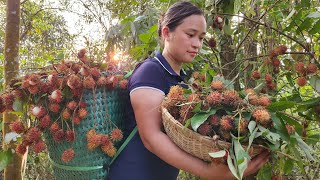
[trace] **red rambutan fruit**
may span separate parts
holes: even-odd
[[[40,77],[38,74],[30,74],[32,75],[28,76],[28,79],[29,85],[33,86],[39,84],[41,82]]]
[[[50,103],[49,106],[49,110],[52,112],[56,113],[60,112],[60,105],[57,103]]]
[[[59,130],[52,133],[52,138],[53,136],[54,141],[58,143],[63,141],[65,137],[65,131],[64,133],[63,129],[59,129]]]
[[[307,83],[307,81],[305,77],[298,77],[296,81],[297,84],[301,87],[306,85]]]
[[[93,150],[99,146],[101,145],[101,137],[103,137],[99,134],[97,134],[93,135],[91,138],[87,138],[87,146],[88,150],[92,151]]]
[[[236,91],[232,90],[225,90],[223,93],[223,99],[222,103],[225,105],[232,107],[236,107],[237,106],[241,103],[242,99],[240,98],[238,93]]]
[[[101,74],[100,70],[96,67],[92,67],[90,70],[90,72],[92,76],[94,79],[98,79],[99,78]]]
[[[85,77],[86,77],[90,75],[90,68],[87,66],[82,66],[79,71],[82,76]]]
[[[226,116],[222,116],[220,120],[220,126],[221,130],[229,132],[230,131],[234,128],[234,121],[235,121],[233,117],[228,115],[224,115]]]
[[[68,102],[67,107],[68,109],[72,111],[75,110],[78,104],[77,102],[73,100],[73,101]]]
[[[278,59],[273,59],[272,63],[274,67],[279,67],[280,65],[280,60]]]
[[[93,136],[97,134],[96,133],[95,129],[90,129],[92,130],[89,130],[86,134],[87,139],[89,139],[93,137]]]
[[[224,83],[222,81],[218,80],[215,80],[211,82],[211,89],[214,90],[220,91],[224,89],[225,89]]]
[[[107,145],[111,143],[110,138],[108,135],[102,135],[101,138],[101,145],[103,146]]]
[[[273,79],[271,74],[266,74],[265,77],[265,81],[268,83],[272,82],[272,78]]]
[[[259,79],[260,79],[261,76],[259,71],[256,70],[252,72],[252,78],[256,80]]]
[[[80,77],[74,74],[73,74],[71,75],[70,75],[67,81],[67,85],[71,88],[69,89],[77,89],[82,87],[82,82]]]
[[[299,62],[295,64],[295,70],[300,74],[305,74],[306,70],[306,69],[303,62]]]
[[[263,106],[267,106],[271,104],[271,102],[269,98],[270,97],[264,96],[260,96],[259,100],[258,98],[259,105]]]
[[[182,122],[180,123],[184,124],[187,119],[191,118],[194,114],[192,111],[193,111],[194,107],[192,104],[186,104],[182,106],[180,110],[180,116],[182,119],[181,118]]]
[[[70,119],[71,115],[70,111],[68,110],[70,109],[65,108],[62,112],[62,117],[65,121],[66,120]]]
[[[97,81],[97,85],[100,86],[105,86],[107,83],[107,78],[104,76],[103,76],[99,77],[99,79]]]
[[[207,120],[211,125],[215,126],[219,126],[220,124],[220,119],[221,117],[215,114],[216,115],[210,115]]]
[[[190,93],[192,94],[188,95],[187,100],[187,102],[199,102],[201,100],[199,94],[194,93]]]
[[[43,129],[48,128],[49,127],[51,123],[51,119],[49,115],[48,114],[46,115],[39,120],[39,127]]]
[[[93,89],[94,88],[96,84],[94,79],[90,76],[89,76],[85,78],[83,82],[83,87],[87,89]]]
[[[316,64],[312,63],[311,63],[307,66],[307,70],[308,74],[313,74],[317,72],[318,68]]]
[[[87,105],[84,101],[80,101],[79,104],[80,108],[86,108],[87,106]]]
[[[11,125],[9,125],[11,130],[19,134],[24,132],[25,130],[24,124],[20,121],[18,120],[16,121],[14,121],[9,124]]]
[[[20,143],[22,144],[18,144],[15,149],[16,152],[22,155],[24,155],[26,152],[27,148],[24,144]]]
[[[56,122],[55,122],[51,124],[50,128],[50,132],[53,133],[54,133],[60,129],[60,127],[58,123]]]
[[[214,21],[216,24],[222,24],[223,22],[223,18],[220,16],[215,16]]]
[[[123,136],[122,132],[119,128],[115,128],[111,133],[111,139],[114,141],[118,141],[122,140]]]
[[[87,110],[84,108],[80,108],[78,111],[78,117],[81,119],[83,119],[87,117]]]
[[[38,85],[32,85],[34,86],[30,86],[27,88],[30,94],[36,94],[40,92],[40,89]]]
[[[118,80],[116,76],[110,75],[112,76],[109,76],[105,79],[107,79],[106,87],[111,90],[114,89],[118,82]]]
[[[101,146],[102,151],[110,157],[113,157],[116,153],[117,149],[114,147],[113,143],[109,143],[108,145]]]
[[[119,84],[119,88],[122,89],[127,89],[128,81],[129,80],[124,79],[120,81]]]
[[[66,163],[70,161],[74,158],[75,154],[74,150],[71,148],[66,150],[62,153],[61,160]]]
[[[58,90],[54,90],[51,94],[50,96],[49,94],[49,100],[52,102],[60,103],[63,99],[61,90],[57,89]]]
[[[39,118],[43,117],[46,113],[47,115],[47,113],[44,107],[42,106],[35,106],[31,108],[31,114],[36,117]]]
[[[264,108],[259,108],[255,109],[252,113],[252,117],[256,120],[256,122],[264,126],[266,126],[270,124],[271,120],[271,116],[269,112]]]
[[[72,130],[67,130],[65,134],[65,138],[67,142],[71,142],[75,140],[75,132]]]
[[[184,98],[184,93],[183,88],[177,85],[173,86],[170,89],[168,95],[167,93],[167,98],[171,100],[178,101],[182,101]]]
[[[222,101],[222,97],[221,93],[217,92],[218,91],[214,91],[210,93],[206,98],[206,100],[209,104],[209,105],[213,106],[216,105],[220,105]]]
[[[215,38],[211,37],[208,41],[208,44],[210,48],[215,48],[216,46],[216,42]]]
[[[26,140],[30,142],[36,142],[40,139],[41,135],[41,131],[36,127],[32,127],[29,129],[28,130],[25,136]]]
[[[35,153],[39,153],[45,150],[46,149],[46,145],[44,141],[42,140],[40,140],[33,145],[33,150]]]

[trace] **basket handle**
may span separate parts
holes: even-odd
[[[132,131],[128,137],[125,141],[120,147],[113,158],[112,159],[110,163],[109,164],[109,168],[111,165],[118,156],[122,151],[125,147],[130,141],[137,132],[138,128],[137,127],[137,125]]]

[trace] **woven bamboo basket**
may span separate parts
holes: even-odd
[[[105,179],[107,172],[103,166],[109,163],[112,158],[108,156],[99,148],[89,151],[87,148],[87,143],[86,134],[88,130],[95,128],[96,132],[104,134],[111,132],[110,124],[106,124],[105,118],[107,113],[109,114],[110,118],[118,128],[123,129],[125,124],[126,116],[125,109],[129,102],[129,93],[125,90],[115,89],[111,91],[103,88],[97,88],[94,94],[91,89],[84,92],[83,99],[86,102],[88,114],[86,118],[82,120],[80,124],[75,126],[76,140],[72,143],[66,142],[64,141],[57,144],[53,139],[49,132],[44,133],[49,155],[49,160],[51,161],[55,178],[59,180],[61,179],[76,180],[101,179]],[[71,162],[65,163],[61,160],[61,153],[68,148],[73,148],[75,152],[75,155]],[[118,149],[123,141],[114,145]]]
[[[170,114],[166,108],[162,108],[162,116],[164,128],[167,134],[174,143],[183,150],[192,155],[205,161],[210,162],[212,161],[209,153],[215,150],[222,150],[231,148],[231,143],[223,141],[218,140],[214,140],[208,136],[204,136],[192,130],[185,127]],[[253,145],[249,150],[250,157],[253,157],[262,152],[265,148],[262,146],[257,145]]]

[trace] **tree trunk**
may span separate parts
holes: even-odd
[[[4,64],[5,87],[7,87],[9,82],[18,75],[19,65],[19,41],[20,19],[20,0],[7,0],[7,8],[6,21],[7,19],[5,33]],[[11,163],[8,165],[4,171],[4,180],[18,180],[22,179],[22,164],[23,156],[14,153]],[[18,118],[16,115],[9,113],[3,113],[3,137],[11,131],[9,127],[10,122],[15,120]],[[15,149],[16,145],[12,141],[8,144],[4,144],[4,149]]]
[[[244,83],[246,87],[250,88],[254,88],[256,85],[255,81],[252,80],[251,75],[251,74],[253,70],[253,65],[249,62],[257,62],[257,58],[253,58],[249,60],[244,62],[244,68],[245,66],[244,75]],[[258,42],[257,41],[254,37],[254,31],[253,30],[252,35],[249,35],[246,41],[244,48],[244,54],[248,56],[249,58],[253,57],[257,57],[257,46]],[[250,21],[246,21],[245,23],[246,29],[250,29],[255,28],[256,24]],[[256,13],[254,17],[250,17],[254,20],[258,20],[259,16],[260,16],[258,7],[259,6],[255,5],[255,13]]]
[[[237,77],[238,75],[239,71],[239,67],[238,67],[236,62],[235,61],[235,51],[233,47],[233,40],[231,35],[224,35],[221,41],[222,42],[221,47],[220,57],[222,68],[222,72],[224,77],[229,80],[233,80],[236,76],[237,78],[235,79],[234,84],[234,88],[235,90],[239,90],[240,89],[239,78]]]

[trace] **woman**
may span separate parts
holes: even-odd
[[[234,178],[227,165],[221,165],[209,164],[199,159],[188,154],[175,145],[163,131],[161,115],[159,108],[162,101],[165,96],[169,91],[170,87],[177,84],[183,80],[184,75],[182,69],[182,64],[191,62],[200,50],[206,33],[206,22],[202,11],[192,4],[187,2],[178,2],[171,6],[159,22],[158,34],[164,44],[164,48],[162,53],[157,53],[155,57],[149,59],[139,64],[132,75],[129,83],[130,97],[135,119],[130,119],[128,126],[130,132],[136,124],[138,128],[138,132],[131,140],[112,165],[110,169],[109,178],[112,180],[176,180],[180,169],[201,177],[208,179],[230,179]],[[268,160],[268,153],[263,153],[251,161],[245,173],[247,175],[254,173]]]

